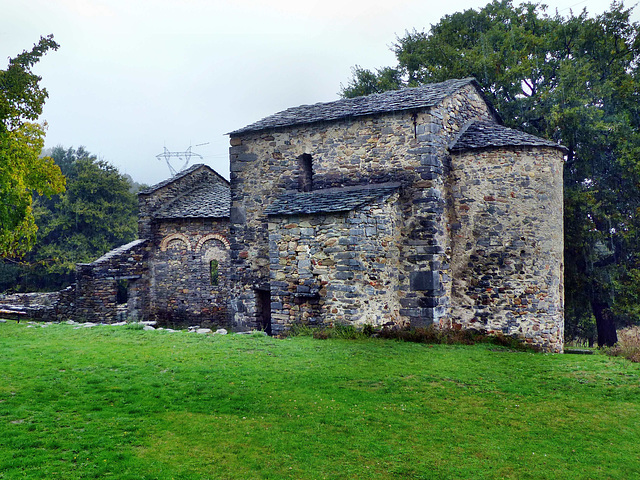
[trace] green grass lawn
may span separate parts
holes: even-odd
[[[208,336],[103,326],[75,330],[69,325],[29,328],[24,323],[0,323],[0,479],[28,478],[207,479],[572,479],[640,479],[640,366],[615,357],[516,353],[488,344],[472,346],[423,345],[380,340],[316,340],[305,336],[281,340],[259,336]]]

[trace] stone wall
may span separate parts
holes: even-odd
[[[144,310],[141,299],[141,292],[147,289],[145,281],[147,250],[147,240],[137,240],[109,252],[90,264],[76,264],[76,290],[74,315],[77,320],[85,321],[110,323],[122,320],[118,314],[118,305],[127,303],[126,318],[141,318]],[[126,299],[117,297],[119,284],[121,289],[127,290]]]
[[[200,184],[207,182],[222,182],[227,183],[224,179],[205,165],[194,165],[194,166],[165,181],[148,190],[138,193],[138,206],[139,210],[138,225],[138,234],[139,238],[151,238],[152,232],[152,222],[155,214],[170,201],[174,200]]]
[[[403,303],[400,317],[416,326],[428,324],[444,316],[448,307],[446,294],[448,276],[442,273],[449,267],[443,258],[447,234],[443,172],[446,168],[448,144],[471,118],[490,118],[492,114],[474,86],[468,85],[436,107],[414,112],[400,112],[325,123],[317,123],[266,131],[242,133],[231,138],[230,159],[232,197],[231,214],[231,259],[233,266],[230,312],[233,326],[237,328],[258,327],[259,308],[256,304],[256,291],[269,288],[269,253],[267,220],[263,210],[285,191],[298,189],[300,178],[304,178],[298,158],[305,154],[312,156],[313,189],[393,181],[402,182],[402,243],[399,247],[402,260],[397,287]]]
[[[553,351],[561,351],[563,339],[563,214],[562,179],[563,158],[561,150],[550,148],[496,148],[453,155],[451,161],[451,180],[452,200],[449,211],[451,238],[450,248],[452,285],[451,324],[523,337],[528,342]]]
[[[292,324],[327,325],[336,323],[381,325],[389,322],[397,324],[400,320],[400,307],[396,290],[399,280],[400,213],[398,209],[398,193],[390,197],[348,212],[287,216],[269,216],[271,303],[272,334],[280,334]]]
[[[23,318],[45,321],[53,321],[57,320],[56,307],[60,301],[60,292],[34,292],[32,293],[21,293],[0,295],[0,306],[1,316],[19,320]]]
[[[59,299],[55,305],[56,321],[63,321],[73,319],[75,318],[76,288],[76,285],[75,283],[56,293]]]
[[[151,229],[151,245],[149,259],[149,277],[148,308],[149,318],[165,325],[174,326],[200,325],[209,326],[227,326],[227,309],[229,281],[229,234],[228,219],[210,219],[199,219],[154,220]],[[211,273],[211,261],[216,261],[218,268],[217,284],[212,284]]]

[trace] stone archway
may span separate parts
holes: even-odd
[[[160,251],[166,251],[170,243],[174,241],[179,241],[183,242],[186,246],[187,252],[192,250],[190,242],[187,236],[181,233],[175,233],[167,236],[163,238],[160,244]]]

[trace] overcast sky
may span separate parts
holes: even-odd
[[[152,184],[169,177],[169,168],[155,157],[166,148],[171,151],[185,151],[189,146],[204,157],[203,161],[228,178],[228,137],[224,134],[289,107],[338,99],[340,84],[348,82],[352,65],[374,68],[396,64],[389,46],[408,29],[427,29],[445,15],[485,5],[489,1],[455,0],[433,2],[425,0],[269,0],[0,0],[0,69],[6,68],[7,60],[36,43],[41,35],[53,33],[61,49],[49,53],[34,69],[50,93],[41,119],[48,122],[46,146],[84,147],[142,183]],[[600,14],[609,7],[609,0],[559,0],[549,4],[552,13],[557,8],[563,15],[586,8],[591,15]],[[634,21],[640,20],[640,7],[634,12]],[[175,168],[182,164],[174,159]]]

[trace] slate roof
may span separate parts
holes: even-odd
[[[89,264],[92,265],[97,265],[108,261],[114,257],[123,254],[128,251],[146,242],[146,239],[138,239],[126,244],[118,247],[106,253],[94,261]],[[87,265],[86,263],[82,265]]]
[[[231,199],[230,188],[228,184],[219,182],[205,182],[186,192],[164,207],[153,216],[160,219],[185,218],[217,218],[229,216]]]
[[[206,166],[203,164],[196,164],[184,170],[179,172],[175,175],[148,188],[144,190],[139,191],[138,193],[143,195],[150,194],[157,190],[178,180],[190,174],[201,167]]]
[[[562,149],[566,148],[548,140],[491,122],[472,122],[461,134],[450,147],[451,152],[461,151],[494,147],[511,146],[547,146]]]
[[[470,84],[476,85],[480,89],[474,78],[466,78],[464,79],[453,79],[438,83],[428,84],[418,87],[409,88],[347,99],[341,99],[333,102],[299,106],[291,108],[267,117],[259,121],[229,133],[232,136],[247,132],[325,121],[333,121],[344,118],[357,117],[379,113],[420,109],[434,106],[463,87]]]
[[[265,214],[270,215],[313,214],[311,213],[350,211],[381,197],[392,194],[400,187],[400,183],[374,184],[360,186],[324,189],[308,192],[291,192],[283,194],[265,209]]]

